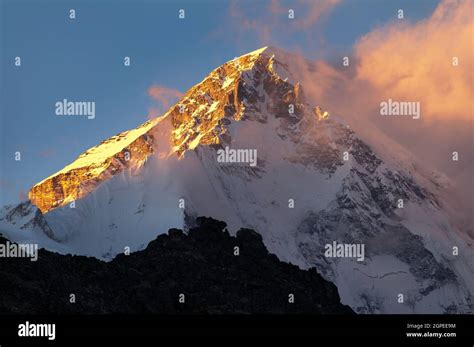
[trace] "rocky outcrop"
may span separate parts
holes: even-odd
[[[129,255],[120,255],[108,263],[82,256],[60,255],[40,249],[38,261],[33,262],[25,258],[0,258],[0,285],[2,292],[0,299],[0,311],[4,313],[30,314],[67,313],[309,313],[313,314],[334,313],[351,314],[352,310],[347,306],[341,304],[337,289],[333,284],[323,279],[314,268],[307,270],[279,261],[275,255],[268,253],[259,234],[249,229],[242,229],[232,238],[226,230],[226,224],[209,218],[198,217],[196,226],[186,234],[178,229],[173,229],[150,242],[146,249]],[[70,294],[75,294],[76,303],[70,303]],[[294,303],[289,302],[290,294],[294,295]],[[180,294],[184,294],[184,303],[180,303]],[[7,242],[2,238],[1,243]]]
[[[106,140],[82,154],[71,164],[59,172],[51,176],[32,187],[29,193],[29,198],[44,214],[55,208],[63,206],[83,197],[96,188],[102,181],[111,177],[125,168],[142,163],[153,153],[153,135],[146,133],[142,134],[138,131],[134,131],[138,133],[136,137],[131,140],[127,138],[129,132],[125,132],[112,137]],[[146,129],[149,128],[150,123],[145,123],[136,130]]]

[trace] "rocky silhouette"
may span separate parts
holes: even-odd
[[[2,292],[0,299],[0,312],[5,313],[26,314],[87,313],[183,313],[219,313],[274,313],[349,314],[353,312],[349,307],[341,304],[336,286],[322,278],[315,269],[301,270],[297,266],[282,262],[266,249],[259,234],[251,229],[240,229],[234,238],[227,232],[225,223],[211,218],[198,217],[194,226],[186,233],[179,229],[170,229],[167,234],[160,235],[143,250],[129,254],[121,254],[108,263],[92,257],[63,255],[40,249],[37,262],[26,258],[0,258],[0,285]],[[71,303],[72,293],[75,297],[75,303]],[[1,238],[0,242],[5,244],[8,240]]]

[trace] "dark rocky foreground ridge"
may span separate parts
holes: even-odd
[[[88,257],[56,254],[42,249],[36,262],[26,258],[0,258],[0,312],[24,314],[71,313],[295,313],[354,313],[349,307],[341,304],[336,286],[322,278],[315,269],[304,271],[293,265],[279,261],[275,255],[268,253],[259,234],[249,229],[241,229],[234,238],[227,232],[225,223],[208,218],[198,217],[196,226],[186,234],[176,228],[150,242],[145,250],[126,255],[122,254],[109,263]],[[293,304],[288,303],[289,293],[294,294],[295,299]],[[70,303],[70,293],[76,294],[76,303]],[[185,303],[179,303],[179,293],[185,294]],[[234,246],[239,246],[240,255],[234,256]],[[6,239],[0,237],[0,243],[5,243]]]

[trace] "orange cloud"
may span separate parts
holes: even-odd
[[[359,62],[357,68],[357,78],[368,82],[375,88],[383,92],[384,97],[401,100],[420,101],[423,115],[430,119],[447,118],[468,119],[472,117],[473,73],[473,2],[469,0],[444,0],[436,9],[430,18],[413,24],[404,24],[400,20],[371,32],[360,39],[355,48],[355,55]],[[459,65],[453,67],[453,59],[458,59]]]
[[[420,167],[427,169],[432,168],[445,173],[454,185],[452,192],[460,205],[458,209],[463,218],[471,219],[465,223],[472,223],[472,171],[474,166],[474,153],[472,144],[474,73],[473,61],[474,49],[472,40],[474,36],[472,17],[474,3],[470,0],[443,0],[430,17],[412,24],[404,20],[397,20],[370,32],[358,40],[350,57],[350,66],[343,67],[341,57],[332,65],[323,61],[307,62],[301,57],[294,58],[297,69],[295,78],[301,82],[305,93],[309,99],[336,116],[340,116],[348,122],[358,135],[374,146],[380,148],[380,130],[393,141],[387,148],[388,152],[399,153],[403,147],[414,155]],[[418,101],[421,105],[421,119],[415,120],[410,117],[384,117],[380,115],[380,103],[389,99],[400,101]],[[451,157],[453,151],[458,151],[463,158],[458,162],[452,162]],[[453,66],[453,57],[457,57],[459,65]]]
[[[153,118],[157,116],[161,113],[167,111],[169,107],[181,97],[182,97],[183,93],[175,89],[163,86],[157,85],[152,85],[148,90],[148,94],[152,99],[158,103],[158,107],[154,107],[150,108],[148,116]]]
[[[296,28],[301,29],[306,29],[316,24],[321,18],[329,13],[341,0],[326,0],[322,1],[306,0],[300,0],[298,3],[302,5],[303,9],[302,14],[295,13],[295,24]]]
[[[148,110],[147,120],[148,119],[152,119],[158,117],[164,112],[167,110],[162,111],[164,110],[159,109],[156,107],[150,107]]]

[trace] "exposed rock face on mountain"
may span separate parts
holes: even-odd
[[[121,133],[106,140],[97,146],[90,149],[78,157],[75,162],[31,188],[29,195],[30,200],[44,213],[58,207],[66,205],[86,195],[98,186],[102,182],[108,179],[125,168],[130,168],[142,164],[153,152],[153,139],[151,134],[147,133],[158,121],[152,120],[133,130]]]
[[[157,231],[178,228],[186,230],[192,226],[196,216],[203,215],[227,221],[231,235],[242,227],[258,230],[267,249],[281,260],[305,269],[316,267],[325,278],[338,286],[342,301],[359,313],[414,313],[473,312],[474,276],[474,243],[468,234],[451,223],[440,187],[449,183],[423,171],[380,133],[373,134],[379,141],[369,147],[343,120],[324,109],[324,100],[311,100],[297,79],[298,69],[291,54],[272,48],[263,48],[223,64],[190,90],[161,117],[149,121],[135,129],[120,134],[87,151],[71,164],[32,188],[29,201],[17,206],[7,206],[0,211],[0,231],[15,242],[37,242],[48,249],[111,260],[127,246],[133,251],[140,250],[157,236]],[[218,162],[218,151],[227,148],[256,150],[258,165],[252,166],[245,162]],[[364,247],[365,256],[358,260],[347,255],[328,257],[324,248],[333,242]]]
[[[178,229],[173,229],[150,243],[145,250],[127,255],[119,255],[113,261],[106,263],[96,259],[80,256],[61,255],[41,250],[37,261],[33,262],[26,258],[2,258],[0,269],[0,284],[2,291],[0,298],[0,312],[5,313],[37,314],[60,313],[282,313],[347,314],[354,313],[349,307],[342,305],[336,287],[321,277],[315,269],[302,270],[295,266],[280,261],[266,250],[260,235],[253,230],[245,229],[238,231],[236,237],[231,237],[225,229],[225,223],[202,217],[197,219],[198,226],[190,230],[187,235]],[[71,294],[75,294],[75,303],[70,302]],[[7,241],[1,238],[0,243]]]

